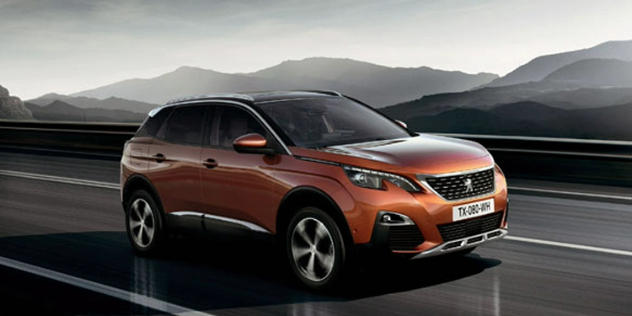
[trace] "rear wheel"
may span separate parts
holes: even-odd
[[[346,251],[341,232],[333,219],[319,208],[307,207],[300,210],[291,220],[286,235],[286,246],[289,262],[295,274],[303,284],[314,289],[325,289],[330,287],[339,280],[346,262]]]
[[[130,198],[127,204],[126,215],[126,225],[128,238],[136,253],[143,255],[153,255],[159,252],[163,247],[165,242],[166,236],[164,224],[161,215],[161,211],[151,195],[145,191],[141,190],[133,193]]]

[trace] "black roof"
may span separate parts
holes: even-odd
[[[269,101],[293,99],[308,98],[330,97],[335,96],[342,96],[341,94],[335,91],[323,90],[292,90],[288,91],[260,91],[254,92],[232,93],[201,95],[188,97],[172,100],[165,104],[168,105],[192,101],[211,100],[229,100],[241,102],[252,103],[265,102]]]

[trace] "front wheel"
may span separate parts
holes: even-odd
[[[307,207],[300,210],[291,220],[287,230],[286,239],[286,246],[289,262],[295,274],[301,282],[313,289],[319,290],[329,288],[339,280],[346,262],[346,251],[342,235],[334,220],[328,214],[317,208]]]
[[[140,255],[153,255],[158,253],[163,246],[165,239],[165,229],[160,212],[161,211],[151,195],[145,191],[141,191],[133,192],[127,204],[126,215],[126,225],[128,238],[136,253]]]

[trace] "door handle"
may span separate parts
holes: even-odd
[[[163,154],[159,153],[157,154],[152,156],[156,162],[160,163],[166,160],[166,158]]]
[[[218,164],[215,159],[209,158],[202,162],[203,165],[210,169],[214,168],[218,166]]]

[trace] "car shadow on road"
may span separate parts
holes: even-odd
[[[384,260],[377,263],[355,265],[347,280],[337,288],[328,292],[316,293],[305,289],[293,278],[281,252],[272,240],[264,238],[251,238],[250,234],[239,234],[232,236],[216,235],[180,237],[170,243],[165,253],[157,258],[144,258],[134,255],[124,232],[85,232],[0,238],[0,256],[154,298],[196,310],[209,310],[243,308],[313,302],[328,302],[347,301],[425,288],[470,277],[501,264],[500,260],[482,257],[476,254],[449,258],[435,258],[406,262]],[[99,314],[104,312],[104,308],[94,304],[90,304],[79,311],[83,314]],[[109,314],[128,314],[129,310],[113,312],[110,305],[105,311]]]

